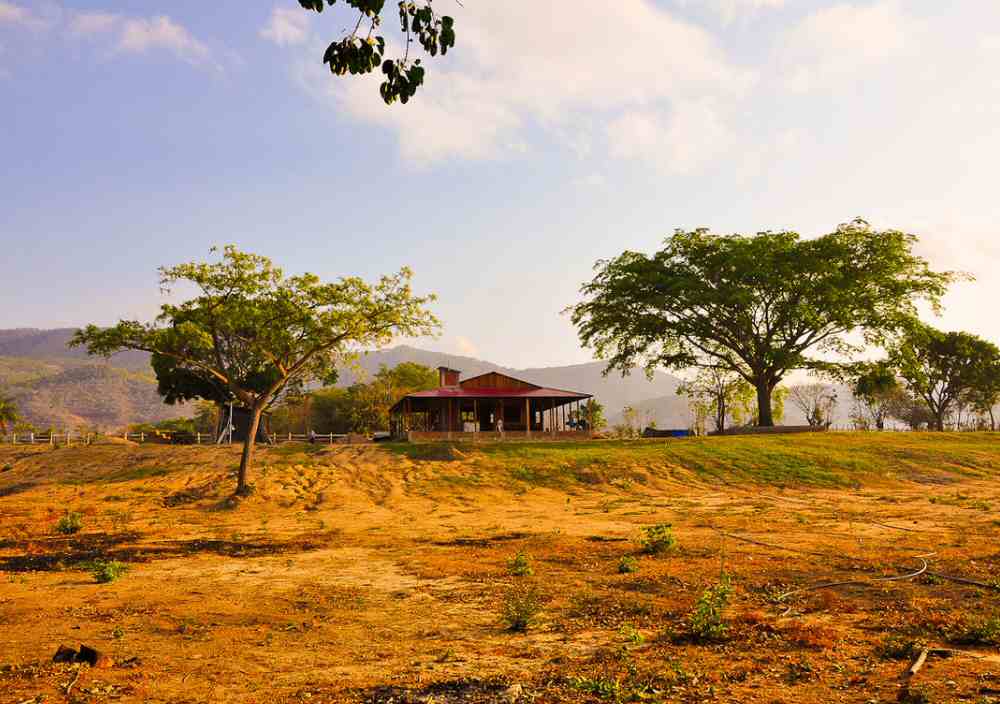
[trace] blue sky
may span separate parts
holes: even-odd
[[[595,260],[629,248],[650,251],[676,227],[745,232],[786,227],[813,236],[861,214],[878,227],[904,228],[921,235],[921,250],[937,267],[969,270],[979,281],[955,287],[940,325],[1000,339],[1000,318],[992,310],[1000,292],[993,273],[1000,264],[996,172],[1000,147],[1000,3],[983,1],[629,0],[622,3],[513,0],[437,0],[457,18],[458,46],[446,59],[430,61],[427,87],[408,106],[384,107],[372,81],[333,79],[319,63],[324,46],[347,25],[345,14],[305,14],[295,1],[64,2],[0,0],[0,327],[74,325],[153,315],[158,306],[155,267],[207,256],[211,245],[230,243],[270,256],[290,271],[373,277],[409,264],[419,289],[436,291],[445,330],[430,346],[521,367],[589,361],[561,310],[574,301]]]

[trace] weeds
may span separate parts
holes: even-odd
[[[689,624],[692,638],[700,642],[712,642],[724,639],[728,631],[728,626],[724,619],[724,610],[728,605],[732,590],[731,580],[727,575],[723,575],[719,583],[706,589],[699,598],[692,613],[689,617]]]
[[[967,621],[959,631],[952,633],[949,637],[950,642],[963,645],[986,645],[991,646],[1000,645],[1000,615],[994,614],[993,616]]]
[[[513,576],[531,576],[533,572],[529,557],[522,551],[521,551],[507,561],[507,568],[509,573]]]
[[[114,560],[110,561],[96,560],[89,564],[88,568],[97,583],[105,584],[113,582],[126,574],[128,570],[128,566],[123,563]]]
[[[676,540],[673,534],[671,524],[661,523],[644,528],[640,540],[640,544],[644,552],[651,555],[659,555],[669,551],[675,547]]]
[[[923,645],[915,639],[895,634],[891,634],[878,644],[875,651],[878,656],[884,659],[897,660],[903,660],[912,657],[919,649]]]
[[[60,533],[66,535],[76,534],[83,528],[83,519],[81,513],[67,511],[59,520],[56,525],[56,530]]]
[[[501,607],[501,616],[508,629],[515,632],[524,632],[534,623],[541,609],[541,596],[534,586],[516,586],[505,594]]]
[[[631,556],[626,555],[621,557],[618,564],[618,572],[621,574],[629,574],[637,572],[639,568],[638,560]]]
[[[641,645],[645,643],[645,637],[633,626],[629,624],[624,624],[619,630],[619,634],[625,643],[633,645]]]

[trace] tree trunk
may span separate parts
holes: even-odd
[[[996,426],[994,412],[992,406],[989,410],[990,424],[991,431],[996,431]]]
[[[247,435],[245,439],[238,476],[238,481],[235,495],[243,497],[248,496],[253,492],[247,481],[247,475],[249,470],[252,465],[256,439],[263,410],[262,408],[254,408],[252,411],[251,421],[247,431]]]
[[[945,431],[944,413],[940,412],[935,414],[935,429],[940,432]]]
[[[756,385],[758,408],[758,426],[763,427],[774,427],[771,402],[771,387],[765,382],[758,382]]]

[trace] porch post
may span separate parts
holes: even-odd
[[[526,431],[526,436],[529,440],[531,437],[531,420],[532,422],[530,407],[530,399],[526,397],[525,402],[525,409]]]
[[[474,399],[474,432],[473,439],[474,441],[478,440],[478,435],[480,428],[480,424],[478,412],[478,399]]]
[[[452,439],[453,419],[452,417],[453,413],[453,399],[449,398],[447,401],[447,437],[450,441]]]

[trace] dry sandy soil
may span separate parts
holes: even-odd
[[[121,445],[0,450],[0,702],[436,702],[921,702],[1000,701],[999,522],[1000,482],[989,474],[933,467],[907,478],[876,476],[847,487],[789,486],[711,478],[656,456],[647,444],[636,463],[620,450],[613,461],[559,483],[490,453],[443,447],[416,457],[390,447],[285,445],[260,451],[254,496],[236,506],[228,501],[238,449]],[[732,581],[732,593],[723,615],[726,632],[714,641],[696,638],[690,616],[705,589],[718,583],[723,570]],[[51,662],[59,644],[92,646],[109,655],[106,668]],[[639,542],[644,526],[670,522],[677,546],[661,555],[645,554]],[[525,632],[510,631],[502,608],[533,599],[541,609]],[[88,569],[93,560],[120,560],[129,571],[114,582],[100,585]],[[937,649],[908,684],[900,676],[923,646]],[[66,510],[82,514],[81,531],[65,536],[54,528]],[[513,576],[508,561],[521,551],[534,574]],[[634,558],[637,572],[619,573],[622,556]],[[920,571],[928,563],[928,571],[909,580],[874,581]],[[848,584],[785,593],[840,580]]]

